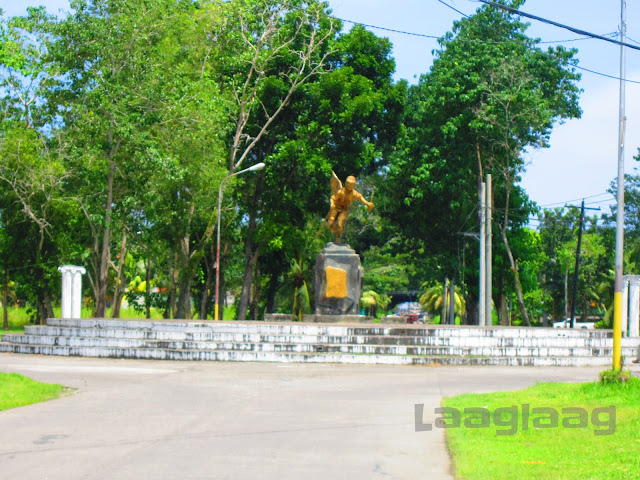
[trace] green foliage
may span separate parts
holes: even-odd
[[[231,291],[239,297],[238,316],[244,318],[248,302],[257,318],[266,310],[307,311],[311,302],[310,267],[330,236],[320,221],[328,210],[330,172],[358,177],[358,190],[377,204],[373,213],[354,207],[343,237],[360,253],[366,270],[365,289],[383,310],[385,292],[411,290],[427,280],[438,284],[446,277],[468,285],[465,302],[475,304],[476,259],[460,234],[476,230],[477,183],[488,171],[495,176],[495,304],[514,299],[521,289],[527,309],[559,312],[571,256],[572,228],[536,235],[524,227],[535,208],[519,185],[523,149],[545,147],[555,122],[578,115],[574,51],[557,48],[544,51],[526,33],[527,26],[516,17],[485,5],[442,38],[433,68],[414,86],[393,82],[392,44],[357,25],[344,33],[324,2],[293,0],[138,0],[73,0],[70,14],[58,21],[42,8],[30,9],[26,18],[0,18],[1,112],[0,147],[0,271],[9,271],[17,298],[27,301],[39,320],[46,318],[59,295],[58,264],[71,263],[87,266],[86,296],[92,296],[96,314],[107,315],[107,299],[139,277],[136,288],[150,280],[161,291],[145,301],[168,316],[192,316],[191,296],[201,312],[210,310],[217,219],[221,217],[221,292]],[[608,305],[605,269],[608,232],[593,230],[603,238],[586,238],[581,302]],[[218,186],[228,174],[264,160],[267,169],[227,181],[221,211],[216,211]],[[146,289],[128,288],[130,300],[148,295]]]
[[[629,371],[625,371],[614,369],[609,370],[601,371],[599,375],[601,385],[613,385],[628,384],[634,381],[632,376]],[[637,379],[634,380],[637,382]]]
[[[425,311],[431,314],[438,314],[442,312],[443,300],[449,309],[450,293],[448,289],[445,297],[443,285],[434,285],[430,282],[426,282],[421,287],[422,292],[419,298],[419,302]],[[454,295],[454,311],[456,315],[463,316],[466,311],[466,304],[463,295],[461,295],[459,288],[456,288]]]
[[[392,221],[436,261],[441,271],[439,279],[456,278],[460,269],[458,252],[460,234],[476,230],[479,184],[487,173],[493,174],[494,222],[494,245],[504,244],[504,250],[496,249],[494,273],[506,279],[494,285],[511,284],[514,290],[521,289],[518,278],[519,266],[509,260],[510,240],[527,222],[534,207],[517,183],[524,168],[522,154],[525,149],[545,147],[554,124],[560,119],[580,116],[577,100],[579,91],[575,83],[580,77],[575,72],[575,51],[557,48],[544,51],[537,47],[538,41],[526,36],[527,26],[516,17],[490,6],[482,6],[474,15],[454,23],[453,30],[440,39],[440,47],[430,72],[422,76],[418,85],[410,88],[404,115],[404,134],[393,156],[383,195],[390,199],[389,214]],[[506,293],[498,289],[494,296],[499,298]],[[509,3],[517,8],[522,2],[517,1]]]
[[[360,306],[366,310],[367,315],[371,316],[376,317],[378,313],[378,309],[382,310],[383,313],[385,313],[388,307],[391,302],[391,298],[387,294],[383,293],[381,294],[372,290],[364,291],[360,300]]]

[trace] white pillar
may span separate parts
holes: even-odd
[[[82,275],[86,273],[85,267],[68,265],[58,267],[58,271],[62,273],[62,307],[61,318],[81,318],[82,292]]]
[[[628,335],[628,330],[629,296],[629,281],[628,276],[624,276],[623,279],[622,302],[622,309],[621,328],[623,337]]]
[[[629,337],[636,337],[640,336],[639,328],[640,324],[640,276],[632,275],[627,278],[629,278],[629,313],[628,317],[629,333]]]

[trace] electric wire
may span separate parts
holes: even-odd
[[[602,73],[582,67],[575,65],[574,66],[574,67],[588,72],[594,74],[608,78],[617,80],[621,80],[621,78],[616,76]],[[640,84],[640,81],[636,81],[628,79],[624,78],[626,79],[622,79],[623,81],[627,83]]]
[[[604,192],[602,193],[596,194],[589,196],[587,196],[565,201],[552,203],[551,204],[541,205],[538,207],[543,208],[557,206],[561,206],[566,204],[584,200],[587,200],[600,197],[603,196],[609,196],[613,197],[613,195],[609,192]]]
[[[529,18],[561,28],[566,29],[576,34],[589,36],[598,39],[636,50],[640,50],[640,47],[616,40],[607,37],[582,30],[541,17],[536,16],[516,9],[487,0],[476,0],[476,1],[507,11],[511,13]]]
[[[395,29],[368,24],[361,22],[337,17],[333,17],[339,21],[356,25],[360,25],[369,28],[405,35],[438,40],[442,37],[441,36],[429,35]],[[626,78],[622,79],[618,76],[603,73],[577,65],[572,65],[572,67],[597,75],[619,81],[622,80],[627,83],[640,84],[640,81],[631,80]],[[473,39],[467,40],[460,40],[466,42],[473,43],[496,44],[494,45],[510,43],[508,42],[491,42]],[[545,44],[554,43],[562,43],[568,41],[588,40],[594,38],[590,37],[571,40],[564,40],[540,42]]]
[[[370,28],[406,35],[419,37],[433,39],[438,39],[442,37],[438,36],[423,34],[394,29],[367,24],[362,22],[345,19],[337,17],[332,17],[340,21],[348,23],[355,25],[358,25]]]
[[[469,18],[469,16],[461,11],[446,3],[442,0],[436,0],[440,3],[444,5],[454,11],[462,15],[467,18]]]

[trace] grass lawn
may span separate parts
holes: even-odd
[[[0,373],[0,411],[27,405],[57,398],[68,390],[62,385],[41,383],[17,374]]]
[[[460,427],[446,430],[457,478],[468,480],[530,479],[579,480],[592,479],[621,480],[640,479],[640,379],[633,378],[626,384],[602,385],[598,382],[583,384],[562,384],[542,383],[523,391],[463,395],[444,399],[443,406],[457,409],[461,412]],[[474,424],[483,424],[480,411],[463,413],[465,409],[475,407],[491,412],[489,428],[468,428]],[[550,411],[533,413],[534,408],[556,409],[558,427],[553,428],[554,416]],[[442,414],[447,424],[455,417]],[[583,409],[589,416],[577,413],[575,409]],[[523,419],[527,410],[530,414],[528,420]],[[504,409],[495,416],[495,409]],[[512,418],[514,411],[517,422]],[[573,411],[563,410],[572,407]]]

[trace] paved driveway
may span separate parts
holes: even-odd
[[[76,389],[72,395],[57,400],[0,412],[0,478],[27,480],[122,479],[351,479],[452,479],[443,431],[414,432],[414,404],[424,404],[424,422],[432,420],[443,395],[524,388],[539,381],[594,381],[600,368],[436,367],[172,362],[71,358],[0,354],[0,371],[19,373],[41,381],[59,383]]]

